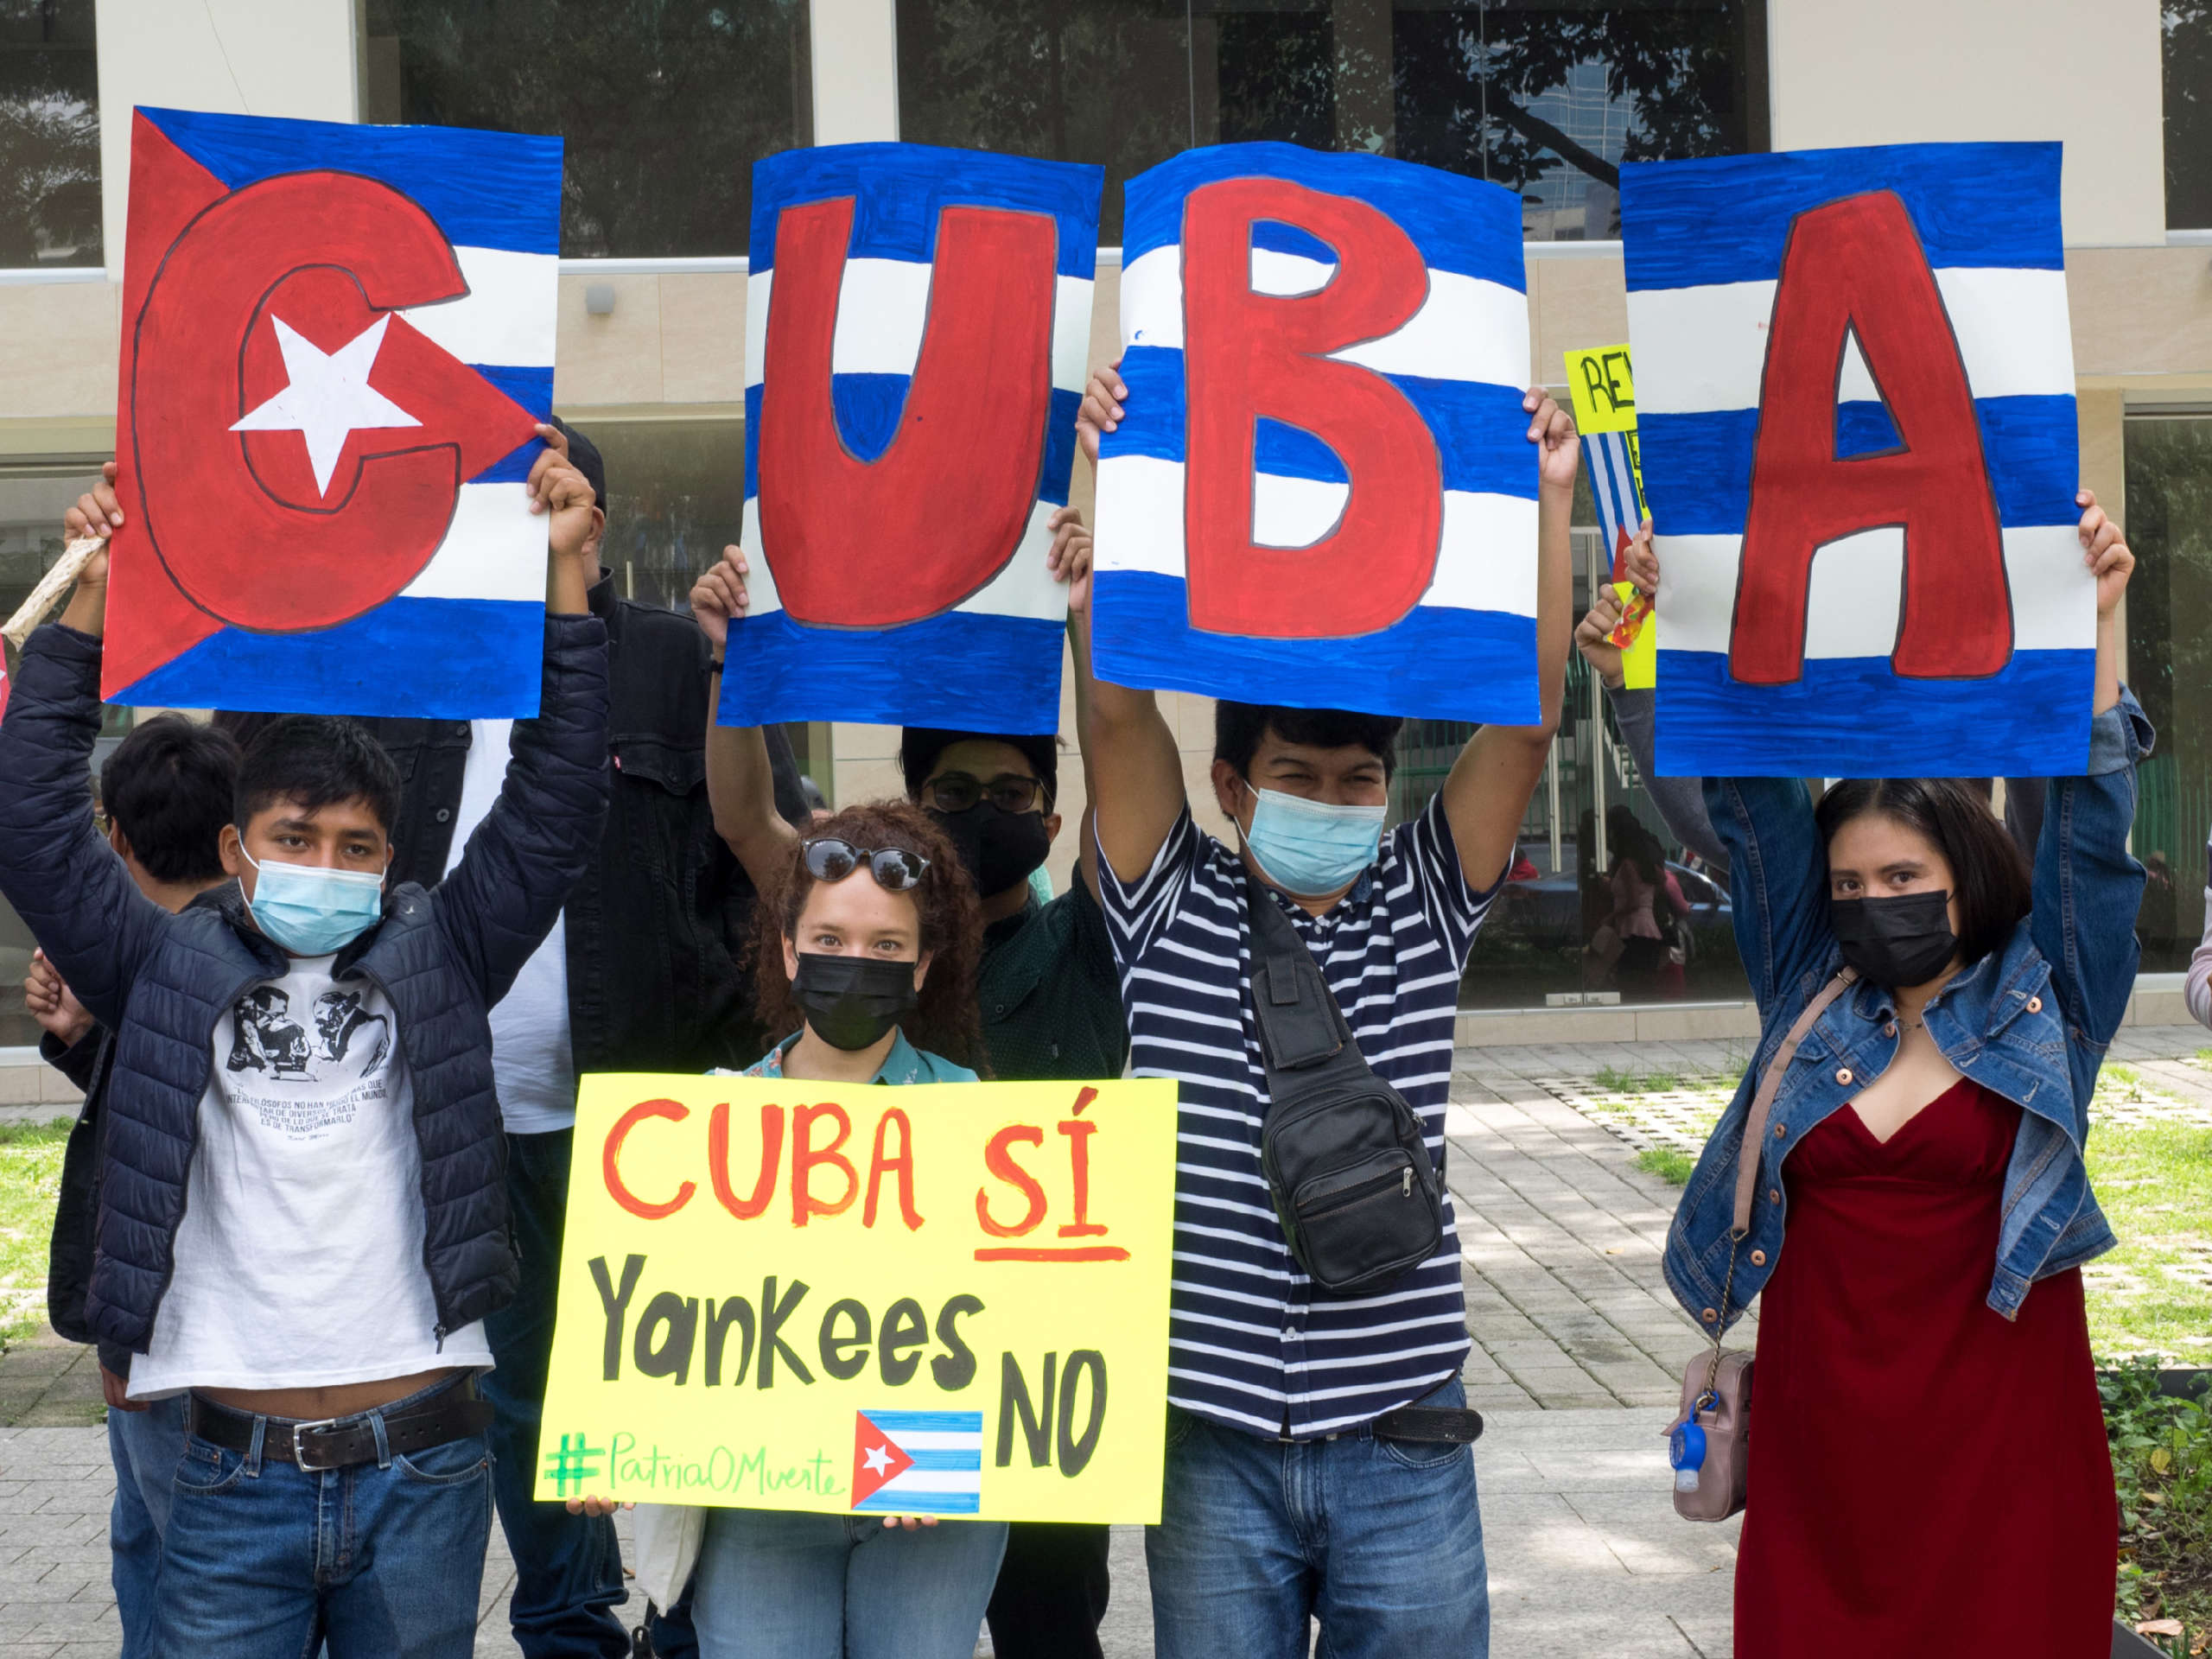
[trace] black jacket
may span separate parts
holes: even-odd
[[[251,984],[286,971],[287,957],[250,925],[235,883],[208,892],[175,916],[143,896],[93,827],[85,779],[99,721],[100,641],[50,625],[26,645],[0,736],[0,887],[84,1007],[115,1035],[100,1116],[105,1146],[85,1324],[101,1342],[145,1352],[171,1273],[218,1020]],[[507,791],[472,839],[464,861],[433,895],[411,884],[388,888],[383,919],[339,954],[334,973],[373,981],[391,1004],[412,1086],[425,1224],[423,1255],[441,1337],[511,1301],[518,1281],[505,1194],[505,1144],[493,1080],[488,1013],[548,931],[599,842],[607,799],[606,628],[595,617],[548,617],[541,715],[516,724]]]
[[[709,645],[689,615],[617,598],[611,574],[604,572],[589,593],[591,609],[608,627],[610,682],[608,744],[614,779],[605,837],[566,905],[566,948],[571,1050],[576,1075],[607,1071],[698,1071],[752,1064],[772,1039],[754,1020],[750,982],[742,963],[755,893],[744,872],[713,827],[705,781]],[[394,759],[404,783],[391,879],[435,887],[447,867],[472,736],[467,721],[385,718],[365,721]],[[766,728],[779,808],[796,825],[808,821],[794,757],[780,728]],[[243,742],[265,716],[219,715]]]

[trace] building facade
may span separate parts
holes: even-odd
[[[2082,478],[2123,520],[2143,563],[2129,597],[2129,674],[2162,732],[2145,778],[2136,849],[2153,873],[2142,919],[2146,974],[2181,968],[2201,931],[2212,789],[2212,0],[0,0],[0,605],[10,608],[59,551],[59,517],[112,448],[130,111],[137,104],[343,121],[441,123],[563,134],[568,144],[556,404],[606,453],[611,485],[607,560],[634,597],[677,605],[741,522],[750,165],[792,145],[897,138],[1104,163],[1108,169],[1092,349],[1105,362],[1116,340],[1122,181],[1187,146],[1257,137],[1378,151],[1500,181],[1522,194],[1534,380],[1559,385],[1564,351],[1627,338],[1616,171],[1620,161],[1930,139],[2061,138]],[[1606,971],[1588,951],[1609,807],[1658,824],[1592,684],[1578,672],[1551,773],[1531,809],[1524,847],[1537,872],[1485,932],[1463,999],[1471,1010],[1567,1006],[1556,1027],[1611,1034],[1741,1028],[1740,1009],[1609,1010]],[[807,767],[838,801],[896,790],[895,728],[820,724],[793,731]],[[1690,963],[1669,1001],[1731,1004],[1743,997],[1721,893],[1681,871],[1696,918]],[[1433,790],[1465,729],[1413,722],[1402,744],[1401,810]],[[1210,704],[1167,694],[1195,801],[1211,819]],[[1584,599],[1600,551],[1586,499],[1578,596]],[[28,948],[11,917],[0,917],[0,971]],[[1080,770],[1069,756],[1062,811],[1081,810]]]

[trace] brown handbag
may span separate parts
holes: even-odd
[[[1749,1235],[1767,1121],[1782,1079],[1801,1042],[1823,1012],[1857,981],[1856,970],[1846,967],[1806,1006],[1764,1071],[1746,1118],[1739,1148],[1729,1262],[1713,1326],[1713,1349],[1689,1362],[1685,1370],[1679,1415],[1667,1431],[1675,1476],[1673,1503],[1679,1516],[1694,1522],[1720,1522],[1742,1511],[1745,1505],[1753,1355],[1722,1350],[1739,1247]]]

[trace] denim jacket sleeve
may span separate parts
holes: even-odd
[[[118,1028],[132,983],[169,919],[167,912],[143,894],[95,828],[90,798],[90,760],[100,726],[101,640],[56,623],[40,627],[26,641],[0,733],[0,888],[79,1001],[104,1026]]]
[[[1764,1024],[1770,1027],[1805,976],[1824,967],[1834,947],[1828,919],[1826,860],[1804,784],[1797,778],[1707,779],[1704,787],[1706,808],[1730,865],[1734,928],[1738,950]]]
[[[2076,1099],[2086,1100],[2102,1053],[2119,1027],[2133,989],[2139,956],[2135,925],[2145,880],[2145,870],[2126,849],[2137,802],[2137,763],[2152,751],[2156,734],[2138,701],[2124,687],[2119,702],[2092,721],[2088,762],[2083,776],[2050,779],[2035,861],[2031,937],[2050,967],[2075,1064]]]
[[[504,997],[518,972],[550,931],[574,887],[594,857],[605,824],[611,775],[607,747],[608,671],[606,627],[599,617],[547,616],[540,713],[513,726],[509,766],[496,803],[472,836],[456,868],[433,894],[442,926],[461,961],[493,1005]]]
[[[1656,692],[1648,689],[1606,689],[1606,695],[1624,742],[1666,826],[1681,844],[1710,863],[1725,864],[1727,853],[1716,836],[1704,802],[1701,780],[1693,778],[1663,778],[1655,769]]]

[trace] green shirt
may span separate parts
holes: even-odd
[[[1020,913],[987,928],[979,977],[979,999],[985,1045],[995,1074],[1002,1080],[1087,1080],[1118,1077],[1123,1071],[1128,1048],[1119,982],[1103,911],[1079,873],[1066,893],[1043,906],[1032,898]]]

